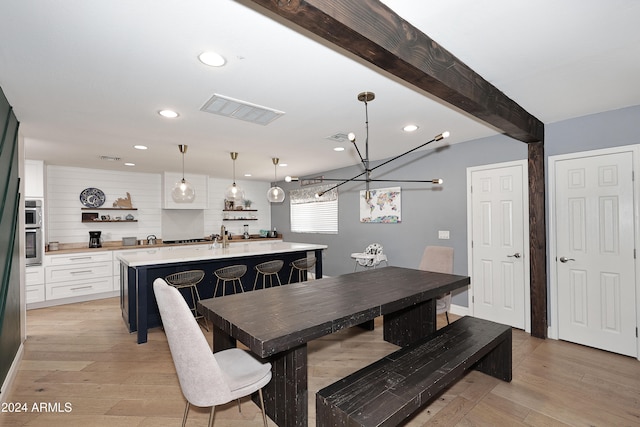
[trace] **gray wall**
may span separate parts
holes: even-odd
[[[361,251],[370,243],[377,242],[383,245],[391,265],[416,268],[426,245],[452,246],[455,250],[454,273],[468,275],[467,266],[466,171],[468,167],[523,159],[527,158],[527,145],[502,135],[442,147],[441,142],[432,144],[437,148],[409,155],[380,168],[373,173],[373,178],[396,179],[415,179],[444,178],[444,184],[440,186],[398,183],[374,183],[372,189],[399,185],[402,189],[402,222],[398,224],[364,224],[359,222],[358,203],[359,191],[365,188],[363,183],[348,183],[339,188],[339,234],[331,235],[291,233],[290,228],[288,198],[283,204],[271,204],[272,224],[286,236],[284,240],[324,244],[328,245],[324,260],[324,273],[333,276],[353,271],[354,263],[349,254]],[[640,105],[546,125],[545,156],[639,143],[640,125]],[[359,164],[352,167],[320,173],[327,178],[349,178],[363,171]],[[467,306],[467,297],[465,293],[454,296],[454,304]],[[451,240],[437,240],[438,230],[450,230]],[[279,182],[285,190],[298,188],[299,183]],[[404,146],[399,152],[413,148]],[[375,153],[375,146],[371,146],[370,151]]]

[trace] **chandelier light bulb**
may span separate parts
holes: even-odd
[[[440,134],[435,137],[434,138],[435,141],[439,141],[450,136],[450,132],[448,131],[446,131]]]

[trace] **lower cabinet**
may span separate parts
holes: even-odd
[[[50,300],[90,295],[93,294],[113,291],[113,280],[112,275],[108,277],[74,280],[76,281],[66,281],[62,283],[47,283],[46,290],[46,299]]]
[[[28,304],[41,302],[45,300],[45,275],[43,266],[28,266],[25,271],[26,287],[25,285],[26,299],[26,303]]]
[[[113,256],[111,251],[98,252],[77,253],[69,255],[46,255],[45,260],[45,297],[47,301],[65,298],[79,297],[114,291],[113,278]]]

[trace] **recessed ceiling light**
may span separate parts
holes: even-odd
[[[280,163],[279,166],[282,167],[286,167],[289,165],[286,163]]]
[[[245,173],[244,176],[246,177],[250,177],[253,175],[250,173]]]
[[[134,163],[127,162],[123,164],[126,166],[131,166],[129,167],[135,166],[135,163]]]
[[[178,113],[172,110],[162,110],[158,113],[162,116],[166,118],[176,118],[180,115]]]
[[[217,67],[223,66],[226,62],[225,58],[216,52],[209,51],[201,53],[198,57],[200,61],[206,65],[210,66]]]
[[[345,148],[343,147],[335,147],[333,150],[337,152],[340,152],[345,150]]]
[[[140,150],[147,150],[148,148],[147,146],[143,145],[134,145],[134,148]]]
[[[410,124],[405,126],[404,125],[403,130],[406,132],[413,132],[417,130],[418,128],[418,126],[413,124]]]

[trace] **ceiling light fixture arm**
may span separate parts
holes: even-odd
[[[370,174],[370,172],[376,169],[402,157],[412,152],[424,147],[430,143],[439,141],[449,136],[449,132],[443,132],[435,137],[429,141],[403,153],[378,165],[373,168],[367,170],[349,179],[341,180],[342,182],[322,192],[318,193],[318,197],[320,197],[326,193],[331,191],[341,186],[342,185],[352,181],[383,181],[381,180],[372,180],[368,175],[368,178],[364,180],[360,180],[356,179],[366,174]],[[433,180],[419,181],[397,180],[388,180],[385,182],[427,182],[436,183],[437,180]],[[326,180],[331,181],[331,179],[325,179]]]
[[[391,182],[414,183],[424,183],[441,184],[443,179],[437,178],[432,179],[420,180],[412,180],[380,179],[370,179],[367,181],[374,182]],[[366,182],[368,179],[352,179],[348,182]],[[322,177],[323,181],[344,181],[341,179],[336,179],[326,178]],[[330,189],[326,191],[330,191]]]

